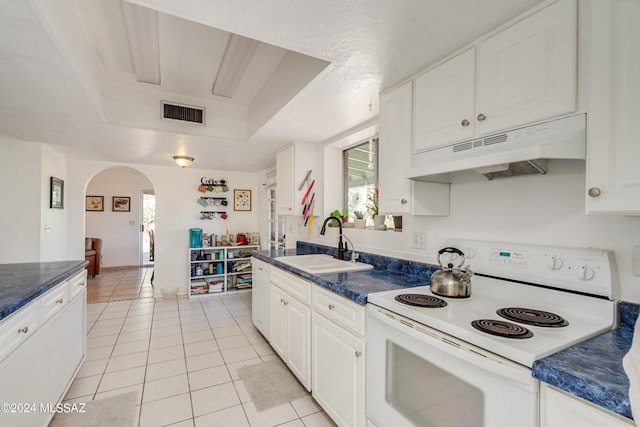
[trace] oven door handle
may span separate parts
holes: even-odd
[[[392,328],[430,345],[444,352],[484,370],[489,371],[506,378],[526,389],[533,391],[537,390],[537,382],[533,377],[530,369],[504,358],[500,358],[489,352],[436,330],[398,315],[368,304],[368,313],[374,320],[378,320]],[[368,333],[375,333],[373,325],[367,325]]]

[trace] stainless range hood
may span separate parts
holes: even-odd
[[[414,155],[413,166],[406,175],[407,178],[420,181],[441,181],[442,175],[466,170],[474,170],[490,179],[533,174],[545,174],[547,170],[547,159],[585,159],[586,145],[586,114],[582,114],[516,129],[501,133],[419,152]]]

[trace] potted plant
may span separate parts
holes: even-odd
[[[348,222],[348,218],[349,212],[348,208],[344,208],[341,210],[335,210],[330,213],[330,216],[341,218],[342,222],[344,223]],[[337,227],[338,225],[335,220],[333,220],[328,223],[329,226],[333,227]]]
[[[377,185],[371,194],[369,194],[367,207],[372,216],[374,223],[374,230],[385,230],[384,223],[385,219],[385,215],[379,215],[379,205],[378,203],[379,197]]]
[[[360,211],[354,211],[355,220],[354,223],[354,228],[360,229],[364,229],[365,225],[364,212]]]

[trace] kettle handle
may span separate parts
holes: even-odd
[[[440,259],[441,255],[444,253],[453,253],[457,254],[461,256],[461,261],[457,267],[461,267],[463,264],[464,266],[465,258],[464,253],[458,249],[453,247],[446,247],[438,251],[438,255],[437,260],[440,266],[441,267],[442,267],[442,263]]]

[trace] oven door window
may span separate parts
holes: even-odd
[[[387,376],[385,396],[387,402],[416,426],[482,427],[484,400],[482,391],[461,379],[443,370],[392,342],[387,341]]]

